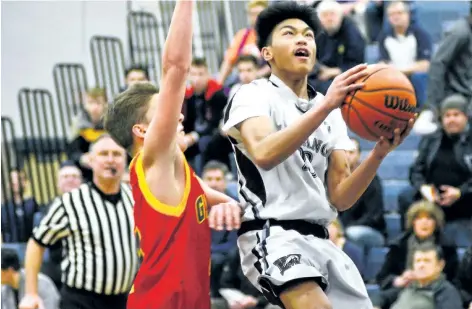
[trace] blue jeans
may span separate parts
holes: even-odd
[[[417,108],[420,108],[426,101],[426,96],[428,77],[427,73],[415,73],[410,76],[410,80],[415,90],[417,102]]]
[[[472,245],[472,219],[465,219],[463,220],[458,220],[450,222],[445,224],[444,231],[444,239],[446,243],[450,245],[454,245],[460,247],[467,247]]]
[[[383,235],[378,231],[370,227],[366,226],[349,226],[345,231],[347,238],[358,245],[366,249],[373,247],[382,247],[385,243],[385,239]]]

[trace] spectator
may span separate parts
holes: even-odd
[[[211,244],[211,289],[213,296],[219,296],[218,292],[221,275],[225,261],[227,258],[229,252],[236,247],[237,235],[236,231],[226,231],[211,230],[212,243]],[[236,200],[238,200],[234,193],[227,190],[226,176],[229,172],[227,167],[225,164],[215,161],[210,161],[204,166],[202,176],[203,181],[213,189],[226,194]]]
[[[452,28],[441,41],[436,52],[432,58],[429,73],[429,78],[427,92],[427,109],[420,115],[413,130],[420,134],[426,134],[434,132],[437,128],[436,119],[440,110],[440,103],[447,97],[453,94],[459,94],[463,96],[468,100],[469,116],[472,115],[472,4],[469,17],[459,19]]]
[[[238,58],[236,65],[239,79],[239,83],[232,86],[228,96],[229,100],[230,100],[241,85],[249,83],[258,78],[257,73],[258,61],[256,57],[252,55],[243,55]]]
[[[335,77],[345,71],[359,64],[364,62],[364,58],[365,42],[359,30],[353,21],[348,17],[343,17],[342,5],[332,0],[323,0],[317,7],[317,11],[320,22],[324,32],[317,34],[316,40],[317,46],[317,62],[312,73],[309,76],[309,83],[318,91],[324,95]]]
[[[239,30],[235,35],[229,47],[226,51],[225,56],[220,68],[218,82],[219,84],[223,85],[232,71],[235,64],[239,56],[244,55],[252,55],[260,59],[260,52],[256,45],[257,37],[254,28],[258,16],[268,5],[268,0],[250,0],[247,6],[247,10],[249,25],[248,27]],[[258,77],[262,77],[268,75],[270,72],[270,68],[265,62],[258,72]],[[233,80],[229,80],[229,84],[233,84]]]
[[[11,199],[6,202],[1,208],[1,225],[2,241],[6,243],[22,242],[26,242],[31,235],[33,229],[34,219],[34,214],[38,211],[39,207],[35,199],[31,196],[29,180],[24,170],[12,170],[10,173],[10,181]]]
[[[82,184],[82,173],[72,161],[66,161],[61,164],[58,173],[57,185],[60,196],[77,188]],[[63,258],[62,251],[62,242],[57,242],[49,247],[49,259],[44,262],[41,269],[41,272],[48,276],[55,284],[58,290],[60,290],[62,285],[61,278],[62,273],[61,268],[61,263]],[[45,207],[42,207],[41,211],[37,212],[34,217],[35,227],[37,226],[50,209],[50,206],[56,202],[56,199],[52,203]]]
[[[328,225],[329,236],[330,240],[338,247],[344,251],[351,259],[356,267],[358,268],[359,272],[363,277],[364,274],[364,269],[365,269],[363,260],[364,256],[363,250],[355,244],[346,239],[344,235],[344,231],[340,221],[336,219]]]
[[[446,262],[441,248],[430,243],[421,245],[413,249],[413,258],[412,281],[399,294],[397,299],[394,295],[386,295],[381,292],[379,300],[376,304],[377,308],[406,309],[462,309],[460,295],[456,288],[447,280],[442,272]]]
[[[464,255],[459,267],[457,274],[456,281],[455,279],[456,286],[459,290],[461,294],[463,302],[464,308],[472,309],[472,246],[469,246]]]
[[[445,232],[446,240],[450,243],[454,243],[459,246],[468,246],[472,244],[472,193],[472,131],[469,126],[466,112],[467,100],[459,95],[452,95],[444,100],[441,105],[441,114],[442,130],[436,132],[423,138],[419,147],[419,153],[410,171],[410,181],[413,187],[405,190],[399,196],[399,207],[401,214],[405,213],[409,203],[422,198],[428,199],[436,203],[443,208],[446,220]]]
[[[342,6],[344,15],[351,17],[357,26],[361,33],[364,39],[368,40],[367,34],[366,21],[366,17],[365,13],[369,0],[337,0]]]
[[[210,157],[206,157],[204,152],[210,142],[215,136],[219,135],[219,125],[223,115],[223,111],[227,103],[227,97],[224,92],[222,86],[215,80],[211,78],[205,58],[194,58],[189,72],[190,84],[186,91],[185,100],[183,107],[183,113],[185,117],[183,124],[187,139],[188,148],[185,155],[198,175],[201,175],[202,167],[207,161],[211,160],[211,153]],[[222,142],[229,143],[225,138]],[[228,157],[223,161],[228,163]]]
[[[433,48],[432,39],[425,29],[418,25],[410,23],[410,14],[408,4],[401,1],[393,1],[387,7],[387,13],[390,26],[388,30],[383,30],[379,37],[380,61],[391,65],[398,69],[410,78],[415,90],[417,98],[417,106],[421,106],[426,100],[427,71],[428,71]]]
[[[347,238],[355,243],[365,249],[372,247],[380,247],[384,246],[385,239],[384,238],[386,225],[384,218],[383,191],[379,177],[376,175],[364,193],[354,205],[349,209],[340,213],[339,217],[345,228]],[[348,156],[348,160],[351,167],[351,171],[355,170],[359,165],[361,152],[359,141],[351,137],[354,146],[353,150],[347,152]]]
[[[1,309],[19,309],[19,300],[23,298],[25,294],[25,272],[20,266],[19,258],[15,250],[8,248],[1,248],[1,282],[2,286],[1,299]],[[37,286],[38,294],[42,300],[40,308],[49,309],[59,309],[59,293],[50,278],[42,274],[39,274]]]
[[[67,150],[68,157],[81,169],[82,175],[85,181],[91,181],[93,176],[90,167],[90,159],[89,150],[90,144],[94,142],[98,137],[104,133],[103,122],[102,118],[106,111],[107,105],[106,93],[104,89],[98,88],[94,88],[86,92],[86,99],[83,107],[72,121],[71,132],[69,139],[69,144]]]
[[[442,230],[444,223],[444,215],[441,209],[437,207],[432,203],[427,201],[421,201],[412,205],[408,212],[406,222],[407,230],[394,241],[390,244],[388,253],[384,263],[376,278],[384,296],[388,294],[390,299],[395,299],[400,291],[417,278],[413,270],[414,251],[421,245],[429,244],[441,247],[444,254],[445,265],[444,270],[447,280],[453,280],[456,274],[458,260],[455,246],[449,246],[443,242]]]
[[[147,67],[135,65],[128,68],[125,73],[126,78],[125,82],[126,84],[126,88],[127,88],[136,83],[141,82],[148,82],[149,80],[149,73]]]
[[[125,309],[127,297],[137,270],[137,254],[136,241],[134,233],[133,200],[129,186],[121,184],[121,179],[126,163],[126,154],[124,149],[117,145],[109,135],[103,135],[92,144],[90,150],[90,165],[93,170],[93,181],[82,185],[76,189],[64,194],[51,205],[48,213],[35,229],[32,237],[29,241],[26,250],[25,267],[27,276],[26,293],[19,307],[36,308],[40,299],[35,285],[45,249],[61,240],[66,245],[62,264],[69,266],[64,269],[61,293],[61,308],[74,309],[78,308],[97,309],[108,308]]]
[[[226,261],[221,279],[221,289],[229,289],[240,293],[239,297],[224,299],[216,299],[212,300],[212,309],[280,309],[280,307],[269,304],[265,297],[252,285],[244,275],[242,271],[239,253],[237,248],[233,248]]]

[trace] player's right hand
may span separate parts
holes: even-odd
[[[332,110],[336,109],[342,105],[347,94],[355,91],[362,88],[364,85],[364,83],[355,83],[360,79],[368,75],[369,73],[366,69],[368,64],[361,64],[354,67],[335,77],[325,96],[325,104]]]
[[[41,298],[36,294],[26,294],[21,300],[18,306],[19,309],[42,309],[43,307]]]

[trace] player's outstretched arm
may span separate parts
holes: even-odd
[[[178,0],[175,7],[163,51],[162,62],[162,77],[160,87],[160,92],[157,97],[158,102],[144,142],[143,157],[143,163],[149,166],[157,158],[161,159],[165,154],[170,160],[175,153],[177,128],[184,98],[186,84],[187,74],[190,67],[192,55],[192,38],[193,30],[192,16],[194,1],[188,0]]]

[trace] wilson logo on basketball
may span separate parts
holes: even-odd
[[[412,113],[415,111],[415,107],[409,104],[409,100],[405,98],[401,98],[397,96],[385,95],[384,98],[384,103],[385,107],[390,109],[397,110],[397,109],[403,112],[407,112]]]

